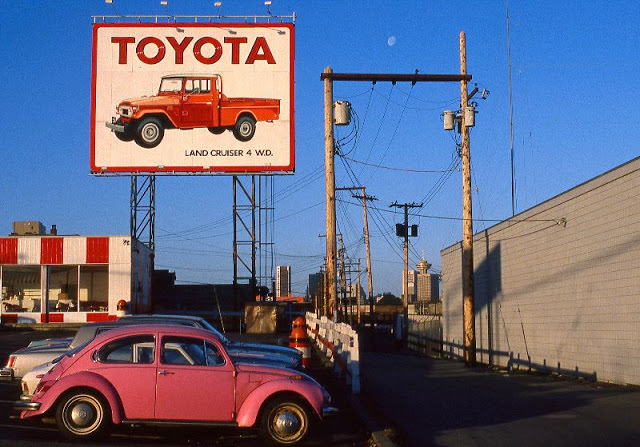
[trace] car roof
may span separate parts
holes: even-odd
[[[206,336],[211,338],[218,339],[215,334],[210,331],[204,329],[177,324],[164,324],[144,323],[146,324],[123,325],[100,334],[95,339],[96,343],[100,343],[106,339],[116,338],[122,336],[153,332],[174,335],[178,335],[202,337]]]
[[[120,318],[118,321],[130,319],[166,319],[187,320],[191,321],[198,320],[198,321],[203,319],[197,316],[187,315],[165,314],[137,314],[133,315],[126,315]]]

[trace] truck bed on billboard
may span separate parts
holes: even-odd
[[[206,24],[196,23],[136,24],[94,24],[91,143],[91,173],[141,172],[200,173],[285,172],[294,170],[294,124],[293,90],[294,30],[292,24]]]

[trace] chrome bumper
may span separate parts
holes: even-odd
[[[17,401],[13,403],[13,406],[14,410],[23,411],[35,411],[39,410],[41,404],[40,402],[36,402],[26,401],[20,400],[22,401]]]
[[[14,377],[14,373],[13,370],[14,369],[2,367],[4,368],[0,368],[0,381],[13,381]]]
[[[107,127],[116,132],[124,133],[125,131],[125,126],[121,124],[116,124],[112,122],[107,122],[105,123],[106,127]]]

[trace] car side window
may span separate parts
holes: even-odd
[[[175,365],[208,366],[214,366],[224,363],[224,358],[212,344],[200,339],[185,337],[178,337],[168,336],[162,338],[161,357],[161,363]]]
[[[205,79],[187,79],[185,85],[185,92],[194,94],[201,93],[210,93],[210,84],[209,80]]]
[[[205,345],[206,355],[207,361],[207,365],[212,366],[217,366],[225,364],[225,359],[218,347],[211,343],[207,342]]]
[[[125,337],[111,341],[98,350],[97,354],[97,358],[101,363],[122,364],[132,363],[143,364],[149,364],[153,363],[154,357],[155,337],[152,335],[139,335],[135,336]]]

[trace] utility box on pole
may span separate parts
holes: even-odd
[[[347,101],[339,100],[334,102],[334,125],[349,125],[351,120],[351,104]]]

